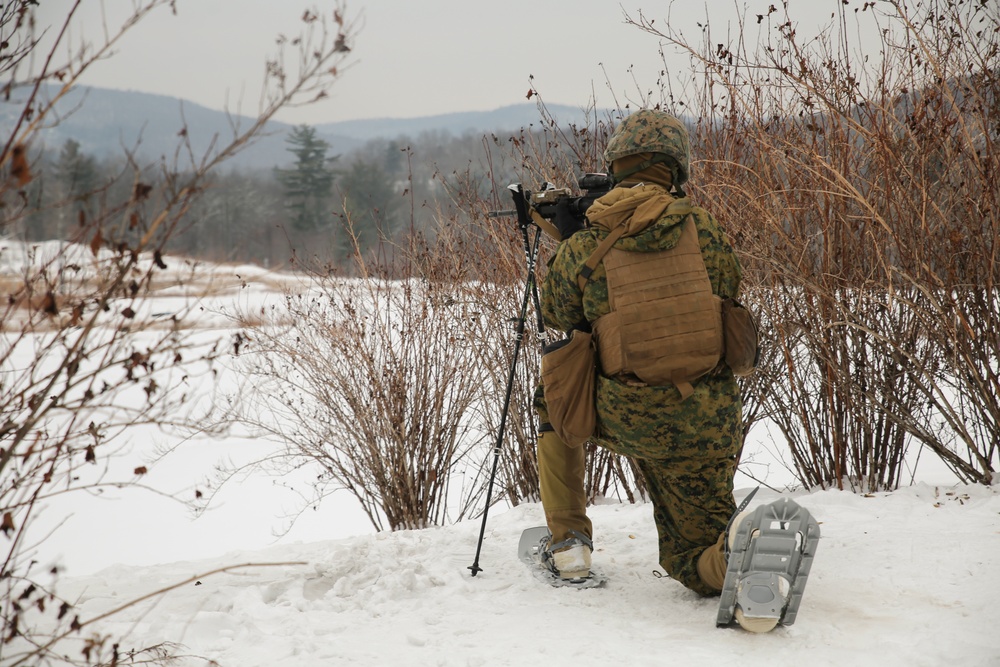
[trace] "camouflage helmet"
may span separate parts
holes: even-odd
[[[606,164],[611,165],[614,160],[640,153],[664,154],[672,158],[676,162],[675,175],[675,185],[679,186],[686,182],[689,176],[690,148],[687,130],[680,120],[664,112],[648,109],[642,109],[631,114],[622,121],[609,139],[604,155]]]

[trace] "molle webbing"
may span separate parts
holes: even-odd
[[[692,382],[717,366],[723,351],[721,299],[714,295],[702,255],[694,219],[689,215],[676,246],[669,250],[653,252],[633,252],[611,249],[604,258],[611,312],[595,321],[594,329],[602,370],[605,375],[631,374],[650,386],[675,385],[685,399],[693,391]]]

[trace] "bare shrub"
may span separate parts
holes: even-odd
[[[897,2],[840,8],[837,20],[823,36],[808,42],[795,31],[795,22],[775,8],[756,18],[761,31],[757,43],[743,41],[753,25],[748,21],[736,39],[720,43],[707,32],[702,46],[691,45],[681,35],[661,31],[641,15],[632,22],[686,51],[705,77],[698,100],[669,100],[700,111],[697,189],[732,228],[750,276],[747,297],[772,324],[770,344],[780,351],[761,375],[773,381],[751,385],[765,418],[776,422],[789,442],[801,481],[808,486],[849,483],[863,489],[893,488],[900,483],[907,448],[913,441],[930,448],[963,479],[989,483],[996,469],[998,433],[997,337],[1000,218],[995,181],[1000,18],[994,5],[940,0],[915,8]],[[851,28],[867,20],[879,30],[866,37],[867,52],[881,57],[865,57]]]
[[[281,107],[314,98],[333,79],[330,66],[344,56],[328,33],[323,43],[318,17],[310,17],[298,72],[286,72],[280,58],[269,63],[268,84],[257,117],[242,128],[235,118],[230,137],[220,139],[209,154],[197,157],[183,140],[173,161],[143,167],[135,155],[127,154],[123,200],[92,192],[97,205],[76,215],[75,243],[48,242],[30,246],[23,241],[27,225],[46,216],[61,216],[74,202],[59,202],[51,211],[34,209],[25,192],[38,172],[31,149],[42,128],[59,121],[53,106],[75,86],[83,73],[108,56],[118,40],[136,23],[175,4],[170,0],[134,2],[123,26],[108,30],[104,44],[74,44],[65,37],[82,2],[71,3],[48,51],[42,52],[35,34],[31,0],[18,0],[0,6],[0,36],[4,37],[0,71],[14,120],[9,135],[0,138],[0,230],[9,240],[0,251],[5,299],[0,306],[0,516],[4,544],[0,566],[0,661],[5,665],[66,664],[113,664],[126,653],[106,636],[84,633],[96,619],[80,619],[70,602],[57,596],[58,566],[42,565],[34,559],[47,536],[39,530],[39,510],[56,496],[114,488],[142,488],[147,466],[120,468],[118,455],[139,426],[204,430],[194,398],[213,384],[215,360],[224,341],[196,337],[186,317],[196,306],[189,302],[164,315],[152,310],[152,299],[159,288],[185,276],[165,253],[166,244],[185,229],[185,215],[205,185],[209,172],[249,143]],[[133,650],[130,656],[161,663],[169,659],[163,645]],[[42,97],[42,83],[53,84],[52,98]]]
[[[247,346],[241,354],[241,366],[250,379],[237,408],[243,421],[284,444],[282,451],[251,465],[280,475],[304,466],[316,466],[315,501],[340,487],[349,490],[359,501],[376,529],[416,529],[460,519],[468,513],[480,489],[462,481],[469,457],[488,436],[475,417],[482,409],[485,375],[469,343],[481,339],[482,314],[454,283],[411,272],[408,278],[396,279],[358,253],[352,279],[312,270],[303,289],[286,295],[284,303],[265,314],[265,324],[247,332]]]

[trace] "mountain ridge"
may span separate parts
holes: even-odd
[[[37,150],[58,151],[69,138],[78,141],[83,152],[103,158],[128,150],[145,159],[173,159],[181,133],[186,133],[196,159],[210,151],[214,140],[222,141],[233,135],[234,128],[247,128],[255,119],[237,113],[215,110],[179,97],[131,90],[77,86],[56,105],[57,122],[39,132]],[[329,143],[334,153],[348,153],[375,139],[396,140],[429,132],[441,132],[454,137],[469,133],[504,133],[539,125],[542,117],[536,104],[526,102],[484,111],[461,111],[427,116],[360,119],[314,124],[318,135]],[[269,168],[290,163],[284,138],[296,124],[273,120],[265,126],[264,134],[228,163],[233,168]],[[20,113],[26,91],[14,89],[9,101],[0,102],[0,129],[9,132]],[[549,105],[546,110],[562,124],[578,124],[587,122],[587,111],[567,105]],[[42,90],[43,97],[54,94],[55,85]]]

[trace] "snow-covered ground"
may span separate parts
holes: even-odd
[[[242,563],[302,563],[240,569],[203,578],[113,616],[103,630],[130,636],[124,647],[170,639],[183,645],[189,653],[234,666],[419,665],[740,665],[744,667],[869,665],[986,667],[1000,664],[1000,652],[992,610],[1000,590],[1000,497],[993,489],[920,485],[868,497],[838,490],[792,495],[821,521],[823,535],[797,623],[762,636],[713,626],[718,601],[699,598],[668,578],[657,577],[656,539],[649,505],[602,504],[592,509],[597,542],[594,560],[611,579],[606,588],[581,591],[551,588],[535,579],[514,555],[520,530],[540,522],[540,506],[525,505],[491,516],[480,562],[484,572],[470,577],[479,524],[471,521],[451,527],[285,545],[151,567],[117,565],[60,583],[60,592],[77,601],[83,619],[158,589],[221,567]],[[762,503],[778,495],[763,489],[757,496]]]
[[[71,516],[63,522],[68,506],[49,506],[40,526],[61,526],[43,543],[38,555],[43,567],[59,561],[64,571],[55,588],[84,622],[181,581],[185,584],[120,611],[98,625],[101,632],[123,637],[122,652],[166,641],[179,644],[183,653],[235,667],[357,665],[729,665],[771,667],[776,664],[982,667],[1000,665],[1000,641],[993,633],[992,605],[1000,593],[1000,487],[963,487],[924,457],[916,484],[892,493],[862,495],[838,491],[783,491],[813,512],[824,532],[797,623],[764,636],[714,627],[717,600],[700,599],[659,572],[651,506],[604,502],[592,508],[596,542],[595,564],[611,578],[606,588],[582,591],[551,588],[537,581],[515,557],[520,531],[543,521],[539,504],[491,510],[477,576],[471,576],[480,524],[478,520],[421,531],[375,534],[355,502],[345,493],[304,514],[286,534],[287,514],[297,508],[294,487],[309,480],[286,480],[294,490],[258,476],[228,484],[208,512],[195,519],[180,505],[159,495],[133,490],[73,498]],[[222,440],[195,439],[151,467],[145,482],[166,492],[188,494],[222,458],[248,459],[274,444],[233,437]],[[230,267],[231,289],[223,284],[205,309],[198,336],[228,336],[222,308],[254,307],[281,283],[245,267]],[[748,444],[749,473],[774,488],[762,488],[752,506],[776,498],[791,478],[775,459],[779,454],[763,429],[755,429],[757,440]],[[135,458],[172,445],[159,433],[139,431],[130,438]],[[756,484],[743,473],[737,479],[738,501]],[[252,565],[210,575],[213,570],[248,563]]]

